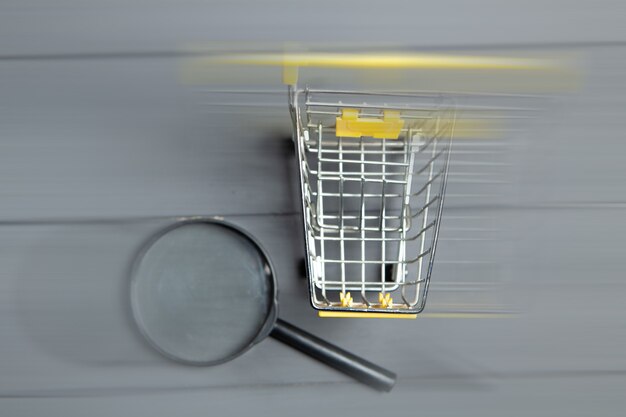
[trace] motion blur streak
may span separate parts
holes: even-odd
[[[626,3],[617,1],[387,1],[383,2],[274,0],[269,2],[182,0],[5,0],[0,3],[0,410],[1,416],[246,416],[398,415],[507,417],[512,416],[622,416],[626,407],[626,352],[624,246],[626,231],[626,118]],[[299,83],[331,88],[445,92],[453,95],[461,110],[459,134],[453,144],[449,185],[427,308],[416,320],[320,319],[310,305],[300,265],[303,253],[297,174],[283,74],[284,54],[398,55],[407,62],[422,56],[443,59],[436,68],[386,68],[384,78],[376,68],[299,67]],[[232,362],[213,368],[188,367],[165,361],[144,343],[129,317],[128,274],[135,254],[151,235],[182,216],[219,215],[251,232],[267,250],[278,274],[281,317],[400,374],[397,385],[389,395],[377,395],[276,342],[266,341]],[[545,69],[440,68],[451,56],[554,64]],[[214,65],[215,57],[257,57],[272,53],[280,65],[239,65],[236,61]]]

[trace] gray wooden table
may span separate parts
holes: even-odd
[[[143,1],[6,1],[0,7],[0,416],[141,415],[374,415],[393,414],[506,416],[511,415],[622,415],[625,407],[626,353],[624,258],[626,174],[623,112],[626,104],[624,5],[620,2],[457,2],[383,2],[362,7],[359,2],[255,2]],[[558,50],[578,54],[585,75],[580,90],[556,99],[537,121],[489,146],[490,154],[459,153],[454,160],[438,258],[427,312],[416,321],[319,319],[308,305],[306,287],[298,267],[302,252],[298,197],[287,110],[267,96],[268,108],[223,111],[207,105],[200,90],[178,83],[179,47],[193,42],[240,39],[390,42],[432,49],[525,49],[547,52]],[[390,395],[377,394],[270,339],[235,361],[213,368],[188,368],[164,360],[147,347],[130,325],[126,295],[127,271],[135,250],[154,232],[181,215],[220,215],[246,228],[264,244],[278,271],[281,316],[399,373],[398,385]],[[483,182],[464,175],[474,163],[482,164]]]

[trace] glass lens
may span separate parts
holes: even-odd
[[[253,344],[273,310],[273,282],[270,270],[263,255],[252,241],[241,233],[220,223],[199,222],[183,224],[168,231],[152,242],[139,259],[134,270],[131,289],[133,313],[140,329],[144,335],[160,352],[173,359],[189,363],[211,365],[231,359]]]

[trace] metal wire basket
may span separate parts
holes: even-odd
[[[290,87],[289,93],[300,178],[307,265],[311,302],[321,316],[397,314],[415,315],[424,308],[434,261],[444,199],[455,118],[454,104],[443,95],[318,90]]]

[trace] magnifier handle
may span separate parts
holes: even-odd
[[[321,339],[280,319],[278,319],[271,333],[272,337],[328,365],[377,390],[388,392],[393,388],[396,378],[396,374]]]

